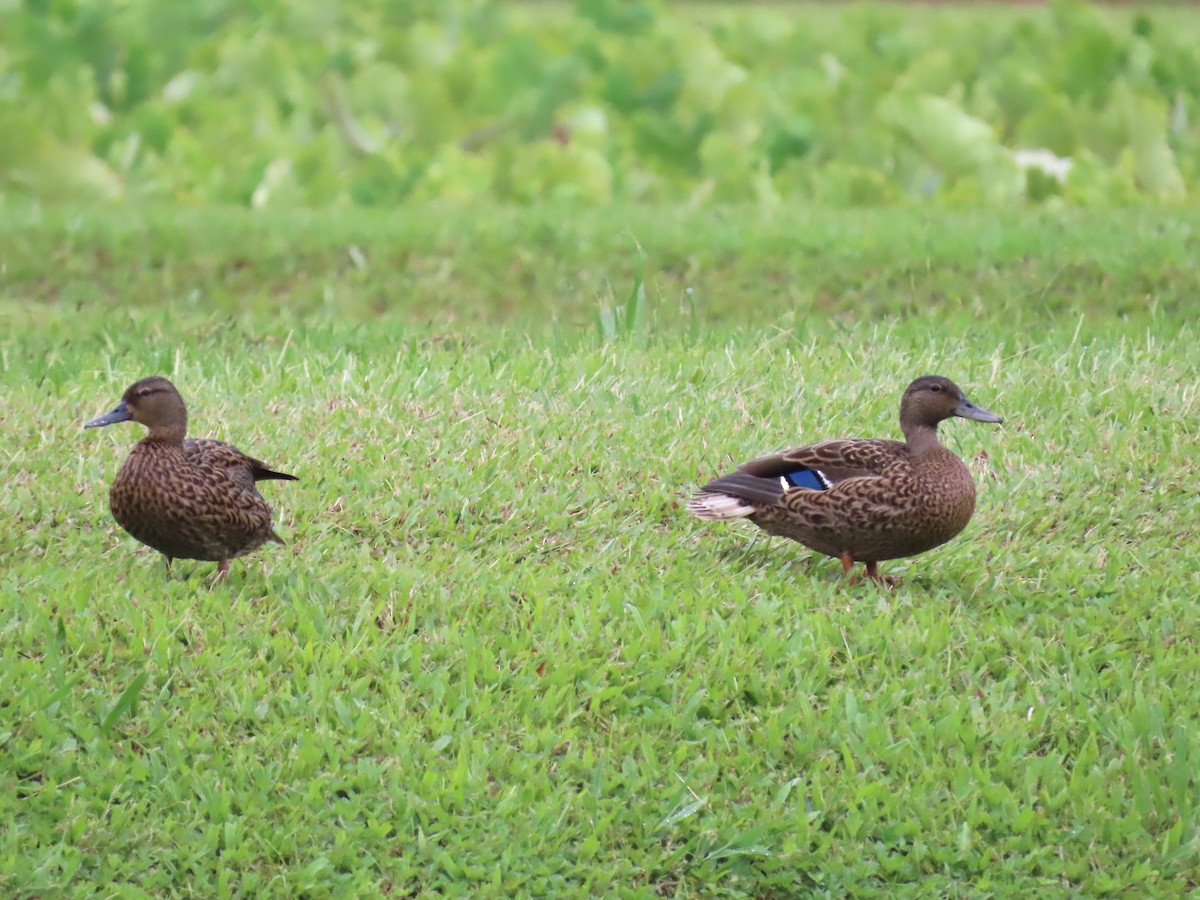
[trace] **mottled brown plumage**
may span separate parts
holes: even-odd
[[[847,572],[855,561],[865,562],[869,578],[889,582],[878,573],[878,561],[915,555],[947,542],[965,528],[975,509],[975,488],[968,468],[938,440],[937,423],[954,416],[999,424],[1001,418],[972,404],[954,383],[939,376],[925,376],[912,381],[902,398],[899,419],[906,440],[857,439],[825,441],[758,458],[707,484],[689,501],[688,509],[702,519],[716,520],[746,518],[770,533],[793,539],[819,552],[841,559]]]
[[[131,385],[114,411],[89,422],[84,427],[99,427],[131,420],[147,426],[148,434],[134,447],[110,488],[110,508],[117,523],[133,537],[165,555],[168,568],[173,558],[218,561],[218,578],[226,576],[230,559],[252,552],[267,541],[284,543],[272,528],[271,511],[256,487],[257,480],[297,480],[294,476],[271,470],[262,462],[221,441],[186,439],[187,417],[185,404],[171,381],[155,375]]]

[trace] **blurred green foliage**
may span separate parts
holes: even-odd
[[[691,202],[754,201],[766,207],[796,201],[848,206],[915,201],[960,205],[1054,202],[1087,205],[1183,198],[1200,170],[1200,26],[1200,15],[1183,9],[1112,13],[1069,0],[1038,8],[944,9],[866,6],[693,6],[607,0],[557,4],[503,4],[478,0],[333,4],[311,0],[194,0],[12,0],[0,9],[0,198],[31,195],[47,201],[144,199],[267,206],[394,205],[405,202]]]

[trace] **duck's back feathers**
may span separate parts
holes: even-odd
[[[841,439],[800,446],[786,451],[757,458],[737,467],[738,471],[761,477],[774,477],[787,476],[797,470],[820,472],[827,487],[849,478],[880,474],[893,463],[910,458],[909,448],[904,442],[882,439]]]
[[[245,470],[251,475],[253,482],[268,480],[282,480],[295,481],[299,479],[295,476],[272,470],[262,461],[247,455],[228,443],[212,439],[186,439],[183,444],[184,454],[196,464],[209,464],[231,470]]]
[[[801,446],[779,453],[762,456],[741,465],[733,472],[719,477],[706,484],[689,504],[689,510],[701,518],[716,520],[751,516],[756,511],[754,505],[772,507],[781,505],[790,491],[825,491],[849,479],[878,476],[895,463],[911,458],[907,446],[898,441],[845,439]],[[743,502],[729,504],[731,497]]]

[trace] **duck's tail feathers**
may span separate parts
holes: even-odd
[[[742,518],[752,515],[757,511],[755,507],[736,497],[726,494],[701,490],[687,503],[687,508],[690,513],[703,520],[719,521]]]
[[[297,481],[299,477],[288,474],[268,469],[260,464],[253,468],[253,476],[255,481],[268,480],[280,480]]]

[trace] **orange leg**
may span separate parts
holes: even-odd
[[[865,563],[867,577],[879,584],[889,587],[895,586],[900,583],[900,579],[890,576],[881,575],[878,571],[878,564],[874,561],[869,561]]]
[[[878,570],[878,561],[864,561],[866,569],[866,577],[878,584],[889,587],[895,586],[900,583],[900,579],[889,576],[881,575]],[[854,586],[860,582],[857,575],[850,574],[855,561],[850,552],[845,552],[839,557],[843,566],[843,573],[849,576],[849,585]]]
[[[856,575],[850,574],[855,561],[849,552],[844,552],[840,557],[843,567],[843,571],[844,575],[849,575],[849,584],[852,586],[857,585],[858,579]]]
[[[219,561],[216,580],[217,582],[221,582],[227,578],[229,571],[230,562],[227,558]]]

